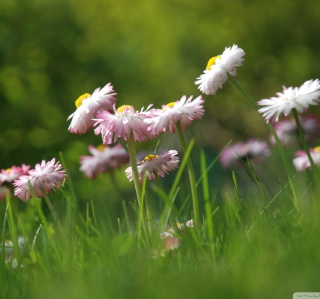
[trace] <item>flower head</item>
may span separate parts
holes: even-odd
[[[31,198],[33,194],[32,191],[33,190],[35,196],[42,198],[42,189],[49,193],[51,189],[54,189],[61,186],[66,177],[65,170],[59,170],[63,167],[59,162],[55,163],[55,157],[51,161],[47,162],[43,160],[40,165],[39,163],[35,165],[35,169],[29,170],[28,175],[24,175],[20,176],[18,180],[15,180],[13,184],[15,188],[14,195],[25,201]]]
[[[283,92],[276,93],[278,97],[273,97],[269,99],[264,99],[259,101],[257,105],[264,106],[257,111],[266,119],[267,123],[272,119],[276,122],[278,121],[281,114],[288,116],[292,109],[296,109],[299,113],[303,113],[308,109],[310,105],[318,105],[319,101],[320,93],[320,83],[318,79],[306,81],[301,87],[291,87],[287,88],[283,85]]]
[[[178,168],[179,161],[179,157],[175,156],[179,153],[175,150],[170,150],[170,151],[163,153],[160,155],[149,155],[145,157],[142,161],[137,161],[137,165],[139,176],[141,182],[145,173],[151,181],[155,179],[155,172],[159,177],[164,177],[165,174],[170,172]],[[129,167],[124,171],[131,182],[133,179],[133,174],[132,169],[133,168]]]
[[[112,144],[116,142],[118,138],[122,138],[126,141],[128,141],[130,137],[131,131],[133,134],[134,141],[146,142],[147,137],[153,138],[150,132],[147,131],[148,125],[143,121],[147,118],[153,117],[149,110],[151,104],[144,112],[143,109],[140,112],[135,110],[133,106],[124,105],[116,109],[114,104],[114,114],[107,111],[103,111],[97,114],[95,121],[96,121],[95,126],[97,126],[94,131],[96,135],[101,133],[103,142],[105,144]]]
[[[0,175],[0,185],[4,183],[4,182],[11,183],[16,179],[17,179],[22,175],[23,175],[27,174],[31,166],[23,164],[22,165],[21,167],[17,166],[12,166],[11,168],[7,169],[2,169]]]
[[[120,167],[120,166],[129,162],[129,156],[120,144],[118,144],[113,147],[105,146],[103,145],[99,147],[90,146],[88,147],[89,151],[93,156],[81,156],[80,159],[81,166],[80,169],[89,178],[94,178],[100,173],[107,173],[115,169]]]
[[[201,119],[204,112],[202,104],[204,101],[201,96],[198,97],[192,101],[193,96],[189,96],[188,100],[186,96],[182,96],[180,100],[175,102],[170,103],[162,106],[162,110],[158,109],[152,110],[153,117],[145,120],[146,123],[150,125],[148,129],[153,135],[157,136],[159,133],[169,131],[173,133],[176,131],[176,123],[180,122],[183,130],[186,130],[186,125],[191,125],[193,120],[197,119]]]
[[[311,164],[306,152],[304,151],[297,151],[295,154],[296,158],[293,159],[293,163],[295,167],[298,171],[302,171],[306,169],[311,168]],[[320,146],[317,146],[319,147],[309,149],[311,157],[313,160],[314,164],[318,167],[320,167]]]
[[[4,186],[0,186],[0,200],[5,200],[6,198],[6,196],[10,196],[11,194],[10,189],[8,187]]]
[[[115,104],[116,99],[113,86],[109,83],[101,89],[97,88],[92,95],[87,93],[81,96],[76,100],[75,104],[77,109],[74,113],[69,116],[67,120],[73,118],[68,129],[70,132],[78,134],[83,134],[87,132],[94,124],[93,119],[100,110],[105,110],[112,109],[114,102]]]
[[[266,142],[253,139],[250,139],[246,142],[238,142],[232,145],[224,150],[220,157],[220,162],[225,169],[231,165],[241,165],[240,161],[248,157],[252,161],[256,162],[260,162],[264,158],[270,155],[270,150]]]
[[[195,83],[198,87],[200,91],[208,95],[215,94],[217,90],[222,88],[223,84],[227,81],[228,75],[237,76],[237,71],[235,67],[242,66],[243,57],[246,53],[236,45],[234,45],[231,47],[225,48],[224,52],[220,55],[211,58],[208,62],[207,66],[202,75],[200,75]]]
[[[297,140],[298,132],[297,125],[294,118],[285,118],[280,120],[274,124],[274,128],[282,144],[287,146],[293,144]],[[300,116],[299,119],[305,137],[308,142],[312,141],[316,137],[319,135],[320,129],[320,123],[317,117],[312,115],[306,116]],[[276,143],[274,137],[270,135],[270,143],[275,144]]]

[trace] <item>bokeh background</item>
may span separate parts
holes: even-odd
[[[155,107],[180,99],[182,95],[201,95],[194,82],[204,69],[209,58],[222,53],[225,48],[236,44],[246,52],[244,66],[238,69],[237,80],[251,95],[256,101],[273,96],[285,86],[299,86],[307,80],[318,78],[320,73],[319,57],[320,53],[320,12],[318,0],[293,0],[229,0],[223,1],[201,0],[116,0],[31,0],[25,1],[1,0],[0,8],[0,168],[6,168],[24,163],[33,165],[43,159],[59,158],[59,151],[63,153],[70,170],[78,171],[80,155],[88,154],[87,148],[88,144],[99,145],[102,139],[91,131],[85,135],[75,135],[68,132],[69,123],[66,119],[75,109],[74,101],[83,93],[92,93],[94,89],[111,82],[118,95],[118,105],[129,104],[139,109],[153,103]],[[215,96],[205,96],[205,115],[202,121],[195,122],[191,129],[198,139],[197,145],[218,153],[228,141],[245,139],[252,137],[267,139],[267,129],[263,119],[231,84],[227,83]],[[140,149],[146,146],[154,148],[155,144],[139,145]],[[312,112],[319,114],[320,110],[316,107]]]

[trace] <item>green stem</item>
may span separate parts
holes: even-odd
[[[194,225],[197,231],[198,230],[200,229],[199,211],[198,196],[197,192],[195,176],[193,167],[191,159],[190,158],[187,160],[187,164],[189,176],[191,191],[192,197],[193,209],[194,217],[193,215]],[[184,152],[185,154],[187,150],[186,140],[185,142],[185,140],[180,122],[178,122],[177,125],[177,129],[179,136]]]

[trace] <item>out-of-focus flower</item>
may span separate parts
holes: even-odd
[[[145,157],[142,161],[137,161],[137,165],[139,176],[141,182],[145,173],[151,181],[155,179],[155,172],[159,177],[164,177],[164,175],[178,168],[179,162],[179,157],[175,156],[179,153],[175,150],[170,150],[170,151],[163,153],[160,155],[149,155]],[[132,169],[133,168],[129,167],[124,171],[131,182],[133,179],[133,174]]]
[[[26,175],[28,172],[31,166],[23,164],[22,165],[21,167],[17,166],[12,166],[11,168],[7,169],[2,169],[0,175],[0,185],[4,183],[4,182],[11,183],[22,175]]]
[[[129,162],[129,156],[120,144],[118,144],[113,147],[105,146],[104,145],[97,147],[97,148],[91,145],[88,147],[89,151],[93,156],[81,156],[80,159],[81,166],[80,169],[89,178],[94,178],[100,173],[107,173]]]
[[[51,189],[54,189],[61,186],[66,177],[65,170],[59,170],[63,167],[59,162],[55,163],[55,157],[51,161],[47,162],[44,160],[40,163],[36,164],[35,169],[29,170],[28,175],[24,175],[20,176],[18,180],[15,180],[13,184],[15,188],[14,195],[25,201],[32,198],[32,191],[35,193],[33,194],[39,198],[43,197],[42,196],[42,189],[49,193]]]
[[[153,117],[145,120],[146,123],[150,125],[148,129],[153,135],[157,136],[159,133],[168,131],[169,129],[172,134],[176,131],[176,123],[180,122],[183,130],[186,130],[187,125],[191,125],[193,120],[197,119],[201,119],[204,112],[202,104],[205,100],[200,96],[193,100],[192,101],[193,96],[189,96],[188,100],[186,96],[182,96],[180,100],[175,102],[170,103],[162,106],[162,109],[156,109],[152,111]]]
[[[291,87],[287,88],[283,85],[283,92],[276,93],[278,97],[273,97],[269,99],[264,99],[259,101],[257,105],[264,106],[257,111],[266,119],[267,123],[272,119],[276,122],[278,121],[281,114],[288,116],[292,109],[296,109],[299,113],[303,113],[308,109],[310,105],[317,105],[320,101],[320,83],[318,79],[306,81],[301,87]]]
[[[220,157],[220,162],[225,169],[231,165],[241,165],[241,160],[248,158],[254,162],[260,162],[266,157],[270,155],[270,150],[267,143],[263,141],[261,141],[254,139],[250,139],[246,142],[238,142],[230,146],[224,150]]]
[[[280,120],[274,124],[274,128],[282,144],[287,146],[292,144],[297,141],[298,133],[297,124],[293,118],[285,118]],[[312,115],[306,116],[300,116],[299,119],[306,141],[311,142],[315,137],[319,136],[320,128],[320,123],[317,117]],[[270,139],[270,143],[275,144],[276,143],[274,138],[271,134]]]
[[[207,66],[202,75],[199,76],[195,82],[196,85],[200,85],[198,87],[200,91],[208,95],[214,95],[219,88],[221,89],[223,85],[227,80],[229,75],[236,76],[237,72],[236,67],[242,66],[243,57],[246,53],[236,45],[234,45],[231,47],[225,48],[224,52],[220,55],[211,58],[208,62]]]
[[[12,268],[16,268],[18,265],[17,259],[14,256],[14,245],[12,241],[13,240],[6,240],[5,239],[4,244],[0,244],[0,252],[4,247],[5,255],[5,262],[6,264],[10,264],[11,263]],[[20,252],[24,251],[26,247],[26,241],[24,237],[23,236],[19,236],[17,242],[18,248]]]
[[[11,194],[10,189],[5,186],[0,186],[0,200],[5,200],[8,195],[10,196]]]
[[[112,144],[116,142],[118,138],[122,138],[127,141],[129,140],[130,134],[132,130],[134,141],[146,142],[147,137],[153,138],[152,134],[147,131],[148,125],[143,121],[148,118],[153,116],[149,110],[152,105],[151,105],[144,111],[135,111],[133,106],[123,105],[117,109],[113,108],[115,113],[111,113],[107,111],[103,111],[97,114],[95,121],[96,121],[95,126],[97,126],[94,131],[96,135],[101,133],[103,142],[105,144]]]
[[[301,171],[311,168],[311,164],[306,152],[304,151],[297,151],[295,154],[296,158],[293,159],[293,163],[295,167],[298,171]],[[314,163],[317,167],[320,167],[320,146],[317,146],[319,147],[309,149],[311,157]]]
[[[77,109],[74,113],[69,116],[67,120],[73,118],[68,129],[71,133],[82,134],[86,133],[94,124],[93,118],[95,118],[97,113],[102,110],[107,110],[112,108],[116,100],[115,93],[111,84],[109,83],[101,89],[97,88],[92,95],[87,93],[79,97],[75,102]]]
[[[161,238],[163,242],[162,253],[161,255],[165,254],[163,253],[172,250],[174,250],[178,248],[180,244],[180,240],[172,234],[168,232],[164,232],[160,234],[160,240]]]

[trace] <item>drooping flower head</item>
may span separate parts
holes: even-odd
[[[270,155],[270,150],[267,143],[263,141],[261,141],[254,139],[250,139],[246,142],[238,142],[230,146],[224,150],[220,157],[220,162],[225,169],[231,165],[241,165],[241,160],[249,158],[252,162],[260,162],[266,157]]]
[[[306,81],[301,87],[291,87],[287,88],[283,85],[283,92],[276,93],[278,97],[273,97],[269,99],[264,99],[259,101],[257,105],[264,106],[257,111],[266,119],[267,123],[271,120],[278,121],[281,114],[287,116],[290,114],[291,110],[296,109],[300,113],[305,112],[311,105],[315,106],[319,104],[320,100],[320,83],[318,79]]]
[[[42,190],[45,190],[46,193],[49,193],[51,189],[54,189],[61,186],[66,177],[65,170],[61,170],[62,166],[59,162],[55,163],[55,157],[51,161],[47,162],[43,160],[40,165],[39,163],[35,165],[35,169],[29,170],[28,175],[24,175],[20,176],[18,180],[15,180],[13,184],[15,188],[14,195],[25,201],[31,198],[33,194],[39,198],[43,197],[42,196]]]
[[[298,133],[297,125],[294,118],[285,118],[280,120],[274,124],[274,128],[282,144],[286,146],[290,145],[297,141]],[[320,135],[320,123],[317,117],[313,115],[308,115],[306,116],[300,116],[299,119],[305,138],[307,142],[311,142],[315,138]],[[272,144],[276,144],[274,137],[270,135],[270,141]]]
[[[151,111],[148,111],[152,105],[150,105],[144,112],[143,107],[140,112],[135,110],[133,106],[124,105],[116,109],[114,104],[114,114],[107,111],[103,111],[97,114],[95,121],[96,121],[95,126],[97,126],[94,131],[96,135],[101,133],[103,142],[103,144],[112,144],[116,142],[118,138],[122,138],[126,141],[128,141],[130,137],[131,131],[133,134],[134,141],[146,142],[148,136],[150,138],[154,138],[151,133],[147,131],[148,125],[144,121],[148,118],[152,117]]]
[[[200,96],[193,100],[192,101],[193,96],[189,96],[188,100],[186,96],[182,96],[180,100],[175,102],[170,103],[162,106],[162,110],[158,109],[152,110],[153,117],[145,120],[146,123],[150,125],[148,129],[153,135],[157,136],[159,133],[168,131],[169,129],[172,134],[176,131],[176,123],[180,122],[183,130],[186,130],[187,125],[191,125],[193,120],[202,118],[204,111],[202,104],[204,103],[204,99]]]
[[[120,144],[118,144],[113,147],[103,145],[101,146],[95,147],[91,145],[88,147],[89,151],[93,156],[80,156],[80,162],[81,165],[80,170],[89,178],[95,178],[100,173],[107,173],[129,162],[129,156]]]
[[[0,175],[0,185],[6,182],[8,183],[12,183],[13,181],[17,179],[22,175],[23,175],[27,174],[31,166],[23,164],[22,165],[21,167],[17,166],[12,166],[11,168],[7,169],[2,169]]]
[[[75,102],[77,109],[74,113],[69,116],[67,120],[73,118],[68,129],[71,133],[82,134],[86,133],[93,125],[95,121],[91,120],[96,117],[97,112],[101,110],[107,110],[112,108],[116,100],[115,93],[111,84],[109,83],[101,89],[97,88],[92,95],[86,93],[80,96]]]
[[[304,151],[297,151],[295,154],[296,158],[293,159],[293,163],[295,167],[298,171],[302,171],[311,168],[311,164],[306,152]],[[317,146],[319,147],[309,149],[311,157],[314,163],[317,167],[320,167],[320,146]]]
[[[222,89],[223,84],[227,81],[228,75],[237,76],[237,71],[235,67],[242,66],[243,57],[245,54],[245,52],[235,44],[231,47],[225,48],[224,52],[220,55],[211,58],[208,62],[207,66],[202,75],[199,76],[195,82],[196,85],[200,85],[198,87],[200,91],[208,95],[214,95],[219,88]]]
[[[137,165],[139,178],[141,182],[145,173],[150,180],[155,180],[155,172],[158,176],[162,177],[166,174],[178,168],[179,162],[179,157],[175,156],[179,153],[175,150],[170,150],[170,151],[163,153],[160,155],[149,155],[145,157],[142,161],[137,161]],[[133,179],[133,175],[132,168],[128,167],[125,172],[129,180],[132,181]]]

